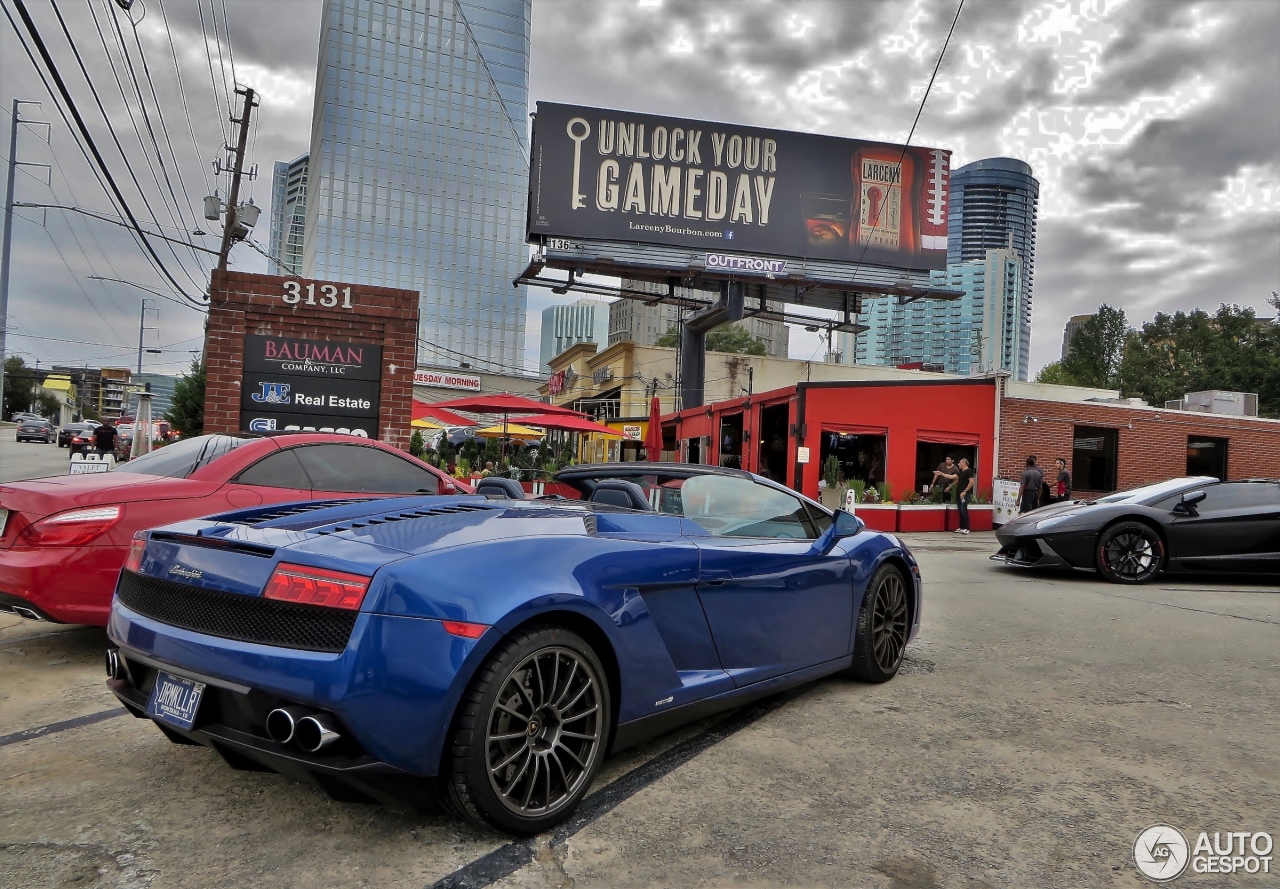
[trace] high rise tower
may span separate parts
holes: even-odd
[[[1039,185],[1028,164],[1018,159],[1000,157],[979,160],[952,171],[948,227],[948,265],[986,258],[988,249],[1012,248],[1022,261],[1019,329],[1016,336],[1019,349],[1016,368],[1010,368],[1021,381],[1028,376],[1037,214]]]
[[[859,334],[837,334],[832,349],[843,363],[894,364],[912,362],[940,365],[953,374],[1006,370],[1019,380],[1028,379],[1038,186],[1029,165],[1012,157],[978,160],[951,172],[948,223],[948,268],[931,273],[934,285],[962,291],[965,295],[957,301],[902,303],[895,295],[866,298],[859,321],[869,329]]]
[[[531,0],[325,0],[311,143],[304,271],[308,276],[419,290],[421,297],[419,356],[436,364],[466,361],[484,370],[512,369],[522,365],[527,297],[524,289],[510,286],[525,263],[524,220],[528,173],[527,98]]]
[[[279,161],[274,164],[269,248],[271,254],[284,268],[273,264],[268,270],[268,274],[301,274],[304,243],[308,155],[304,154],[290,162]]]

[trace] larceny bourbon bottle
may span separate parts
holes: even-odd
[[[919,251],[918,232],[914,217],[912,189],[915,178],[914,161],[910,154],[887,147],[872,146],[855,151],[851,161],[854,197],[853,217],[856,223],[850,227],[850,245],[856,247],[867,245],[892,249],[910,253]],[[909,191],[903,195],[903,182]]]

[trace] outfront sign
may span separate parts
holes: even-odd
[[[333,342],[253,335],[245,336],[244,371],[241,386],[241,431],[268,433],[280,431],[340,431],[377,438],[381,379],[381,346],[363,343]]]
[[[542,102],[535,118],[527,228],[529,239],[580,238],[672,245],[708,251],[708,270],[719,251],[739,251],[764,258],[778,256],[831,259],[913,269],[945,269],[950,165],[949,151]],[[770,269],[725,267],[724,271],[777,274]]]

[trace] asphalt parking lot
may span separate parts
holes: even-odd
[[[1194,831],[1280,830],[1280,719],[1280,590],[1255,584],[1184,579],[1125,589],[1080,576],[1019,574],[987,562],[992,537],[923,535],[911,539],[927,580],[924,628],[898,678],[880,687],[830,679],[666,737],[609,761],[579,817],[549,836],[516,842],[439,816],[331,801],[312,788],[269,774],[232,771],[205,748],[172,745],[148,722],[117,714],[102,677],[103,632],[0,618],[0,887],[439,886],[854,886],[893,889],[1149,885],[1132,864],[1132,843],[1141,830],[1158,821]],[[1177,885],[1275,887],[1278,877],[1183,875]]]

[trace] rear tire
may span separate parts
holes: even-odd
[[[885,563],[877,570],[868,584],[857,619],[851,675],[858,680],[874,683],[885,683],[897,673],[901,665],[910,627],[909,599],[906,580],[901,572],[893,565]]]
[[[1158,533],[1145,523],[1134,521],[1124,521],[1111,526],[1100,535],[1095,550],[1095,560],[1098,573],[1110,582],[1133,585],[1146,583],[1154,579],[1164,567],[1167,554],[1163,539]]]
[[[457,814],[479,825],[524,835],[540,832],[567,818],[589,788],[603,760],[611,723],[611,698],[606,674],[596,653],[582,637],[562,627],[546,626],[525,629],[504,640],[482,665],[462,699],[449,738],[442,775],[443,801]]]

